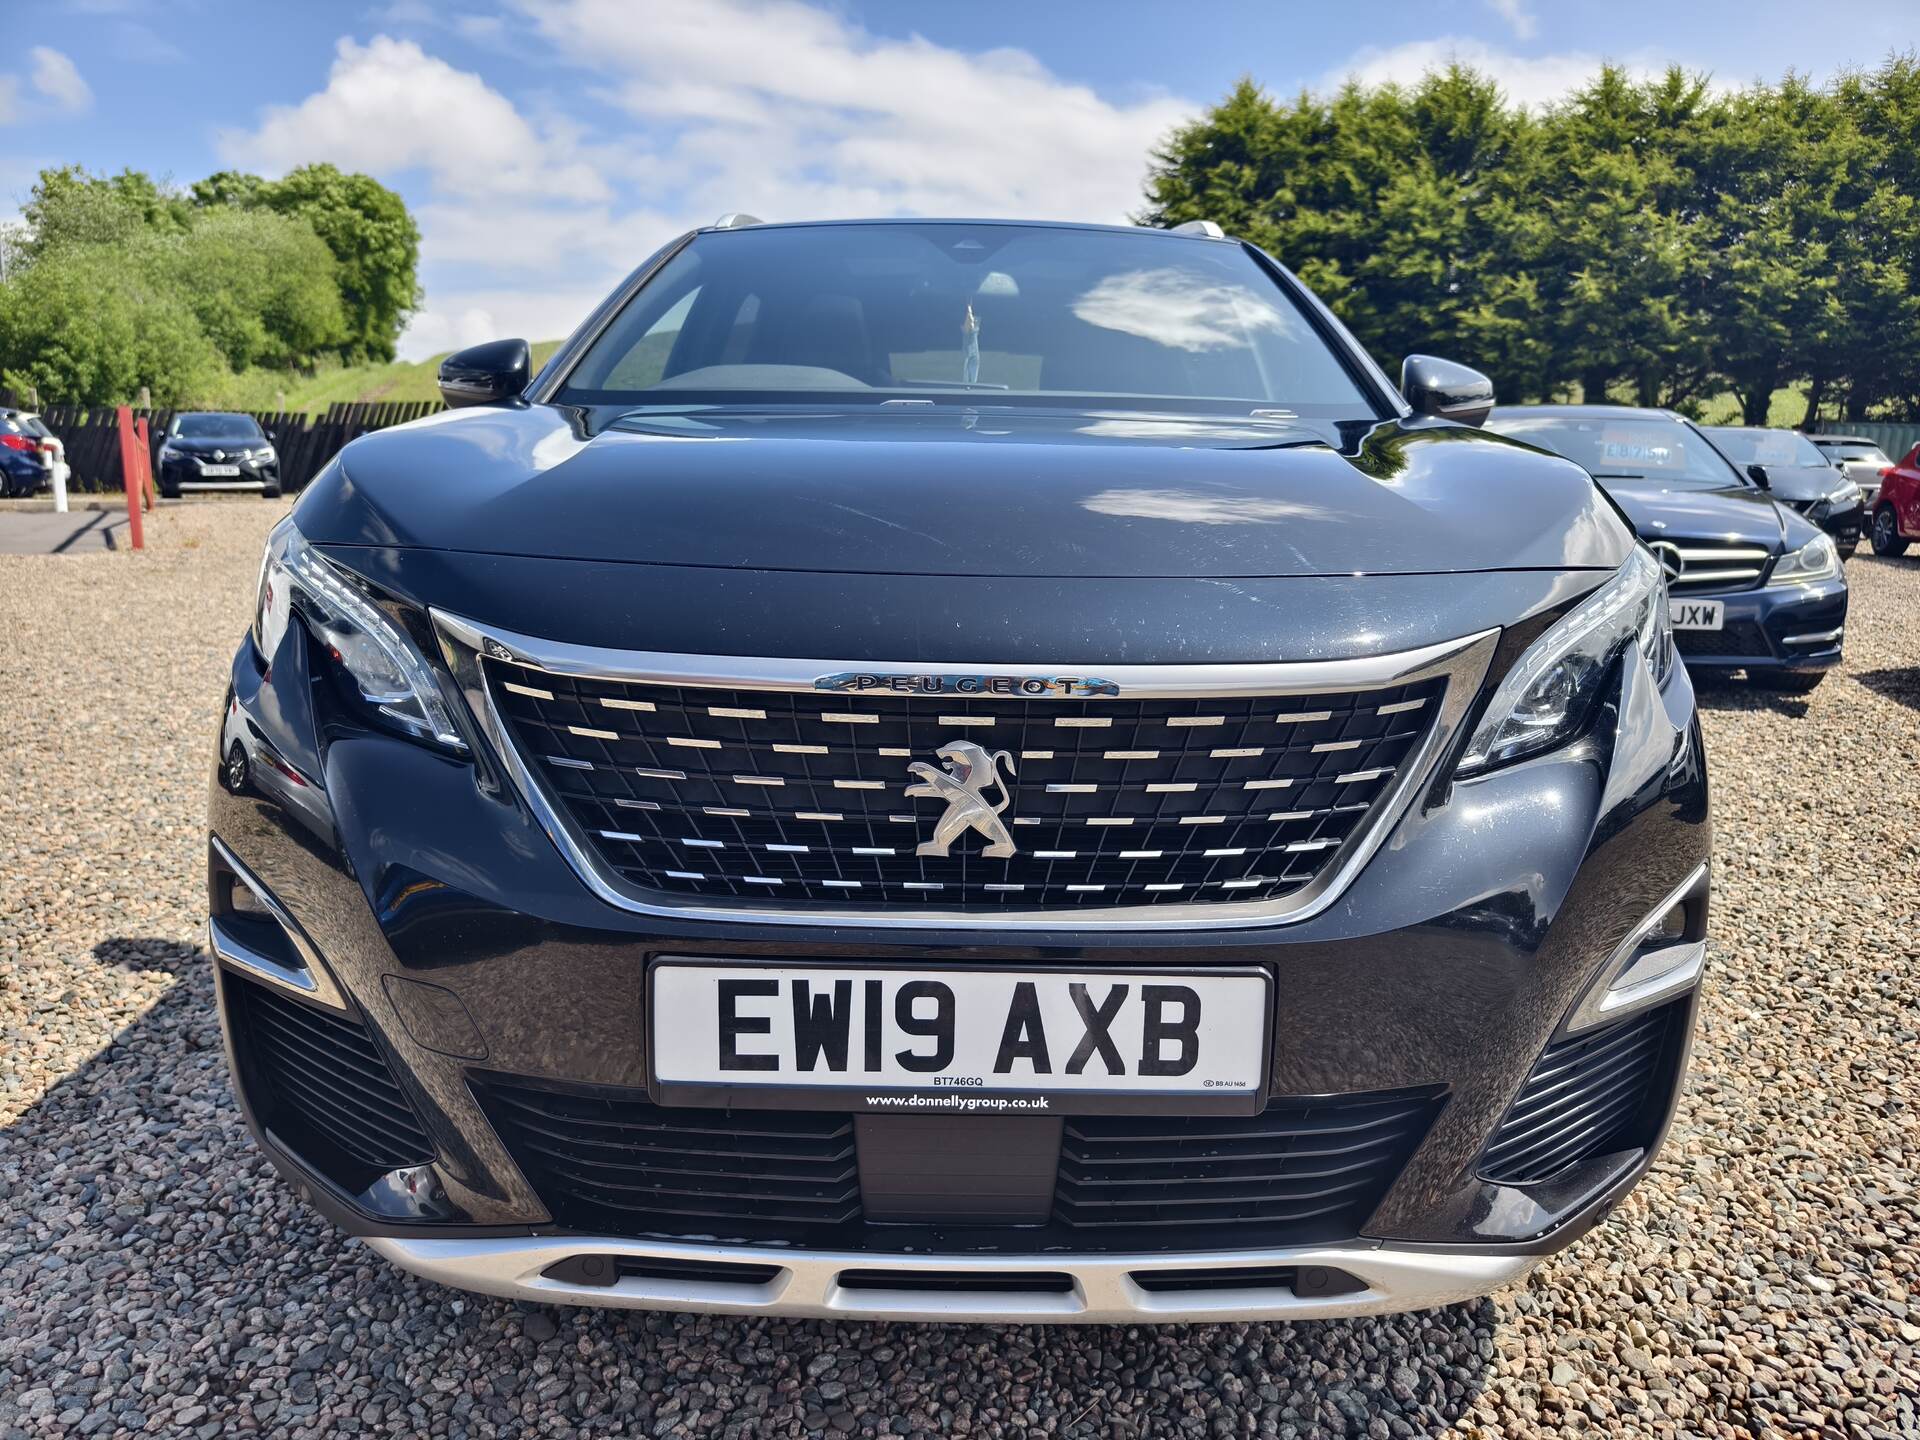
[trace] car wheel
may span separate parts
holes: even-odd
[[[248,763],[244,748],[239,740],[235,740],[228,751],[223,769],[222,778],[226,788],[232,793],[238,794],[246,787],[248,776]]]
[[[1884,557],[1897,557],[1905,552],[1910,542],[1899,534],[1896,516],[1892,505],[1882,505],[1874,515],[1871,540],[1874,553]]]
[[[156,480],[156,486],[161,498],[173,500],[181,498],[180,486]]]
[[[263,484],[260,494],[262,498],[278,498],[283,494],[279,484]]]
[[[1758,688],[1780,693],[1793,694],[1807,694],[1817,688],[1825,679],[1828,672],[1824,670],[1811,670],[1754,669],[1748,672],[1749,679]]]

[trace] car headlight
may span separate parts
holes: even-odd
[[[288,518],[270,533],[262,564],[253,630],[256,645],[266,658],[275,653],[293,614],[297,612],[355,686],[363,702],[409,733],[453,749],[466,748],[430,668],[411,640],[376,606],[353,579],[311,548]]]
[[[251,452],[251,458],[257,461],[271,461],[276,458],[274,448],[270,445],[266,445],[257,448]]]
[[[1840,563],[1837,549],[1830,536],[1823,533],[1775,562],[1768,584],[1799,584],[1816,582],[1834,577],[1839,573]]]
[[[1459,763],[1459,774],[1475,773],[1562,745],[1576,736],[1584,726],[1614,659],[1631,648],[1638,650],[1656,683],[1664,685],[1675,663],[1664,571],[1647,549],[1638,546],[1614,576],[1545,631],[1516,662],[1495,691]]]
[[[1863,499],[1863,491],[1856,485],[1850,481],[1828,493],[1824,498],[1833,506],[1839,508],[1849,507]]]

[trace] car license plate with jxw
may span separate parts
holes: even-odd
[[[207,464],[203,463],[200,467],[200,472],[203,476],[215,478],[222,477],[237,477],[240,472],[239,466],[235,464]]]
[[[1076,1113],[1258,1109],[1267,1065],[1272,983],[1265,970],[1102,971],[944,967],[740,965],[661,960],[648,973],[651,1090],[660,1103],[790,1108],[812,1106],[883,1113]]]
[[[1723,602],[1712,600],[1669,600],[1670,623],[1675,630],[1718,631],[1723,628],[1724,618]]]

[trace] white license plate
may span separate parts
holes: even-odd
[[[1723,628],[1724,616],[1723,602],[1708,600],[1669,600],[1670,622],[1675,630],[1718,631]]]
[[[207,477],[237,477],[240,473],[239,465],[229,464],[201,464],[200,473]]]
[[[885,967],[741,966],[662,961],[650,969],[651,1071],[655,1094],[664,1104],[817,1105],[882,1113],[1061,1113],[1146,1109],[1256,1109],[1266,1071],[1270,981],[1265,971],[1067,971]]]

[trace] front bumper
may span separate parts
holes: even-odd
[[[1843,655],[1844,628],[1848,605],[1848,588],[1843,574],[1814,585],[1766,585],[1736,592],[1686,591],[1675,595],[1675,601],[1716,600],[1724,607],[1720,631],[1675,631],[1676,644],[1689,669],[1823,669],[1840,663]]]
[[[237,656],[209,806],[213,837],[273,902],[386,1064],[432,1149],[431,1161],[363,1184],[277,1128],[238,1038],[230,987],[274,981],[216,938],[224,1030],[244,1114],[269,1156],[326,1213],[409,1270],[486,1293],[614,1305],[847,1316],[1115,1321],[1354,1315],[1448,1303],[1513,1282],[1602,1217],[1649,1168],[1677,1097],[1685,1040],[1664,1054],[1644,1111],[1627,1140],[1547,1178],[1507,1184],[1482,1178],[1480,1158],[1551,1041],[1615,950],[1706,861],[1710,835],[1703,753],[1685,671],[1660,692],[1633,666],[1589,737],[1566,750],[1446,789],[1411,809],[1335,905],[1303,922],[1250,929],[1055,934],[956,927],[915,932],[705,921],[616,910],[587,891],[489,755],[469,764],[364,728],[334,709],[298,627],[269,670],[246,642]],[[1233,1244],[1234,1234],[1160,1247],[985,1249],[958,1227],[855,1226],[854,1245],[769,1244],[704,1225],[720,1242],[564,1225],[480,1103],[487,1076],[644,1094],[645,966],[659,953],[824,962],[879,957],[930,968],[958,962],[1143,968],[1225,963],[1268,966],[1280,993],[1268,1087],[1272,1099],[1413,1091],[1433,1098],[1433,1118],[1358,1223],[1296,1243]],[[605,1284],[566,1278],[579,1257],[675,1262]],[[684,1270],[709,1263],[772,1267],[739,1281]],[[1166,1289],[1151,1272],[1214,1271],[1205,1283]],[[1222,1285],[1217,1271],[1259,1270],[1251,1285]],[[886,1271],[890,1283],[849,1283],[849,1270]],[[1679,998],[1678,1035],[1690,1030],[1692,994]],[[1322,1270],[1345,1278],[1330,1290],[1307,1277]],[[967,1276],[993,1276],[989,1291],[969,1289]]]
[[[233,465],[238,473],[230,476],[206,474],[201,464],[191,457],[175,455],[162,461],[156,478],[163,487],[170,490],[205,492],[251,490],[278,487],[278,461],[259,462],[251,460],[217,462]]]

